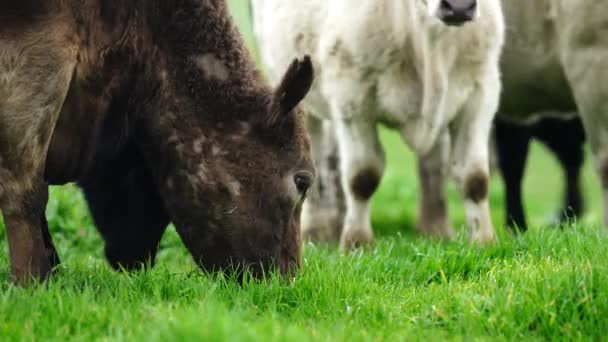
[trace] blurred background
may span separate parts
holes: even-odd
[[[398,135],[380,126],[382,140],[387,156],[387,166],[380,189],[373,197],[373,220],[375,231],[380,237],[382,234],[411,233],[414,228],[417,212],[417,183],[415,161],[413,155]],[[531,153],[526,166],[525,179],[523,186],[524,202],[530,228],[535,229],[548,225],[561,207],[564,187],[562,170],[558,166],[556,159],[542,144],[535,142],[531,146]],[[586,207],[585,214],[578,220],[585,225],[600,225],[602,217],[600,185],[592,165],[588,147],[585,152],[585,167],[581,177]],[[249,0],[229,0],[232,13],[247,43],[258,62],[260,61],[253,34],[249,11]],[[504,223],[504,191],[502,179],[495,169],[492,176],[490,201],[493,219],[496,227],[502,227]],[[461,230],[465,222],[464,212],[461,200],[452,183],[449,183],[448,190],[450,212],[455,221],[455,228]]]

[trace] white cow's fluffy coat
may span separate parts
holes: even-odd
[[[297,2],[281,0],[252,0],[254,11],[254,24],[263,61],[272,81],[276,83],[293,56],[305,53],[311,54],[317,76],[313,89],[304,102],[313,119],[325,120],[322,124],[311,124],[313,143],[319,145],[324,136],[336,134],[346,210],[341,235],[342,248],[372,239],[369,211],[369,200],[354,193],[352,181],[364,171],[372,170],[381,176],[385,159],[377,137],[376,124],[383,123],[402,133],[403,138],[419,157],[421,175],[429,178],[421,183],[420,229],[441,235],[452,235],[452,230],[447,220],[443,187],[446,170],[450,168],[466,199],[471,240],[481,241],[493,238],[494,232],[490,219],[486,193],[480,198],[466,198],[472,178],[484,177],[487,185],[488,165],[488,139],[491,123],[497,109],[500,90],[499,59],[504,33],[502,11],[498,0],[479,0],[477,18],[461,27],[448,27],[434,15],[439,1],[413,0],[310,0]],[[314,203],[309,203],[304,212],[303,231],[318,229],[319,222],[310,216],[322,216],[322,206],[312,210]],[[317,165],[322,169],[326,167],[320,157],[323,147],[315,146]]]

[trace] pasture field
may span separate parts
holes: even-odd
[[[282,284],[275,278],[263,283],[247,282],[241,285],[222,278],[205,276],[199,272],[173,229],[169,229],[162,240],[157,267],[151,271],[134,274],[123,274],[112,271],[103,258],[102,241],[93,226],[81,194],[75,186],[53,187],[47,211],[50,226],[63,263],[57,274],[46,285],[35,288],[17,288],[10,284],[4,225],[0,227],[0,340],[109,340],[113,341],[218,340],[242,341],[259,340],[405,340],[532,339],[600,340],[608,330],[608,253],[606,236],[601,226],[601,207],[599,186],[588,156],[583,178],[588,213],[572,225],[561,227],[546,225],[561,201],[561,173],[554,160],[542,146],[534,145],[524,186],[531,231],[516,239],[503,230],[503,187],[496,174],[491,183],[491,203],[494,221],[499,230],[500,242],[483,248],[471,246],[465,241],[464,214],[460,200],[452,184],[448,189],[451,214],[461,236],[454,242],[438,242],[419,237],[414,232],[417,207],[417,185],[414,159],[396,134],[383,130],[382,135],[388,162],[382,185],[373,202],[373,220],[377,241],[376,249],[341,256],[335,247],[305,246],[303,269],[292,285]],[[245,0],[232,0],[233,14],[251,45],[252,41]]]

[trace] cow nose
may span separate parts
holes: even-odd
[[[459,26],[465,23],[473,20],[477,7],[477,0],[441,0],[438,12],[438,16],[446,25],[455,26]]]

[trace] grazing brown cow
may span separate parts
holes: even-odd
[[[17,282],[46,277],[59,261],[49,233],[44,213],[48,194],[47,185],[76,181],[82,185],[98,228],[106,241],[106,255],[113,266],[134,267],[155,255],[159,240],[168,222],[172,220],[189,251],[204,270],[225,270],[232,266],[250,266],[255,275],[276,265],[284,275],[297,269],[300,262],[299,217],[301,204],[314,175],[308,140],[298,105],[309,89],[314,75],[309,57],[293,61],[276,91],[272,91],[258,72],[231,19],[224,0],[3,0],[0,4],[0,205],[6,222],[12,275]]]

